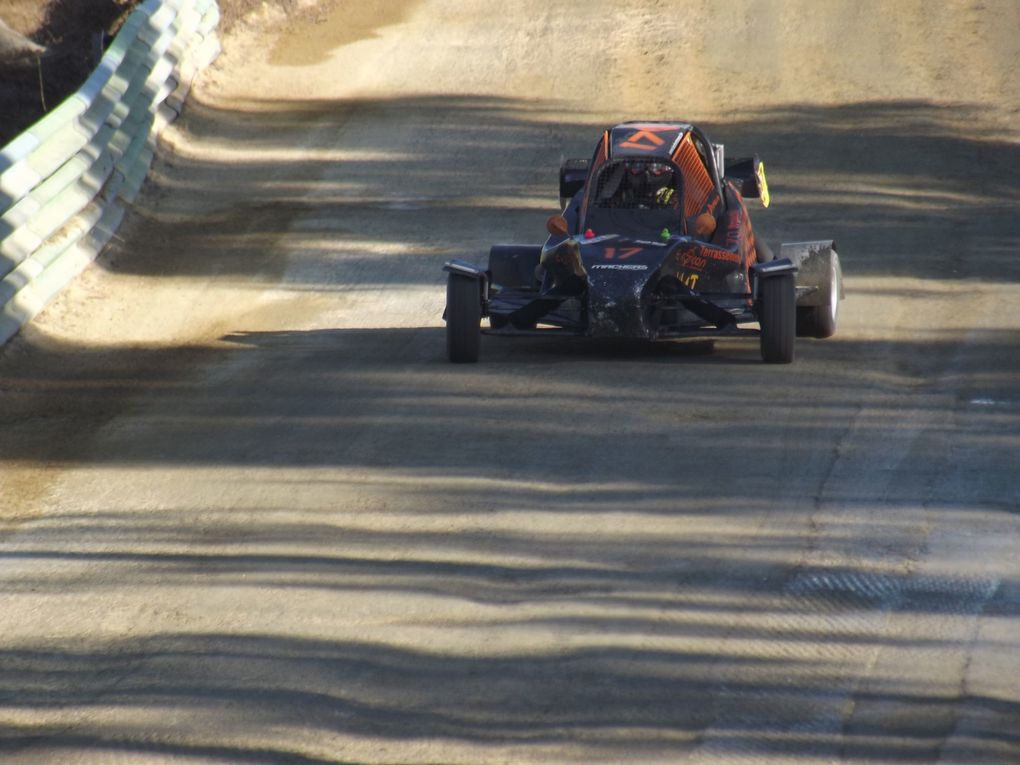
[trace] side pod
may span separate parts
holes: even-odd
[[[539,264],[542,249],[541,245],[497,245],[490,247],[488,273],[491,284],[490,289],[494,293],[500,288],[535,288],[536,278],[536,268]]]

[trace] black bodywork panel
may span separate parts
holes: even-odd
[[[588,239],[565,237],[529,252],[514,252],[509,248],[493,248],[490,258],[493,288],[487,308],[491,326],[501,334],[522,330],[531,335],[541,325],[583,336],[654,339],[658,338],[737,333],[739,323],[754,321],[753,298],[744,274],[734,274],[733,261],[704,258],[705,244],[685,236],[672,236],[664,241],[638,240],[613,235]],[[530,285],[501,283],[496,274],[506,274],[515,269],[538,271],[541,277]],[[710,291],[692,289],[680,280],[694,268],[699,269],[699,278],[723,288]]]

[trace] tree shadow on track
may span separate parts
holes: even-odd
[[[477,758],[498,750],[524,756],[554,752],[564,761],[689,755],[695,747],[710,758],[830,755],[852,762],[930,760],[939,743],[932,729],[952,715],[951,705],[939,702],[924,684],[859,694],[861,705],[892,705],[902,713],[898,721],[864,726],[847,734],[825,728],[824,712],[846,701],[833,687],[836,662],[776,656],[739,658],[694,651],[612,646],[567,649],[554,653],[484,655],[412,650],[397,645],[246,635],[176,633],[145,639],[7,650],[0,657],[7,670],[0,681],[0,701],[20,711],[117,709],[120,714],[70,730],[0,730],[0,753],[101,752],[212,758],[224,762],[346,763],[365,759],[314,754],[317,747],[279,739],[279,732],[293,729],[386,742],[394,762],[403,761],[416,745],[443,742],[452,747],[471,746]],[[989,730],[954,752],[967,762],[1005,762],[1020,744],[1016,732]],[[731,715],[732,700],[705,704],[704,699],[717,698],[723,676],[729,698],[757,699],[772,707],[768,720],[748,709],[742,719]],[[988,721],[1004,720],[1020,712],[1015,703],[974,696],[968,700]],[[147,721],[173,709],[175,725],[155,738]],[[243,700],[243,719],[223,713]],[[246,743],[209,745],[210,735],[219,741]]]
[[[158,166],[126,239],[153,243],[145,252],[115,246],[111,260],[128,272],[160,274],[169,262],[182,273],[240,275],[265,260],[308,249],[340,267],[336,281],[344,282],[346,258],[380,257],[357,249],[364,241],[416,255],[407,260],[404,280],[429,284],[439,277],[416,266],[455,254],[479,259],[494,241],[541,242],[544,213],[556,210],[556,171],[561,156],[587,156],[602,125],[588,116],[573,121],[548,118],[550,105],[490,97],[436,96],[341,102],[255,103],[250,112],[226,111],[203,103],[190,105],[183,123],[198,154],[166,158]],[[752,210],[756,226],[770,242],[835,238],[849,276],[910,276],[928,279],[1010,281],[1020,280],[1020,225],[1014,207],[1020,195],[1020,147],[1013,141],[979,128],[980,106],[900,101],[825,106],[795,105],[737,115],[732,122],[706,124],[714,139],[726,144],[729,157],[757,151],[767,162],[775,205],[769,210]],[[394,147],[378,134],[351,127],[353,119],[401,120],[416,141]],[[200,148],[207,139],[233,147],[235,157],[217,160]],[[332,279],[310,279],[309,286],[328,290]],[[322,136],[318,148],[307,145],[310,128]],[[237,187],[248,189],[244,203],[237,203]],[[331,144],[338,133],[348,140]]]
[[[556,466],[532,463],[538,453],[579,466],[588,451],[611,446],[623,460],[610,471],[649,478],[681,459],[725,463],[728,453],[745,452],[741,430],[756,432],[759,444],[804,443],[803,458],[810,459],[813,446],[838,432],[861,403],[892,416],[901,411],[945,408],[944,391],[964,371],[975,379],[974,394],[999,391],[1005,396],[998,406],[987,408],[973,433],[961,429],[956,435],[1014,439],[1011,418],[1017,403],[1007,395],[1020,370],[1013,333],[986,331],[963,347],[937,333],[911,341],[803,340],[801,358],[792,366],[762,365],[755,339],[719,341],[714,354],[676,342],[627,344],[566,338],[483,338],[483,360],[477,365],[449,365],[445,360],[442,327],[230,333],[218,345],[160,349],[85,350],[57,345],[34,354],[29,365],[8,358],[3,379],[6,427],[16,428],[30,410],[36,418],[79,420],[82,430],[135,408],[137,420],[122,436],[112,433],[86,455],[47,440],[28,445],[7,439],[0,444],[0,459],[132,464],[259,466],[401,466],[442,470],[451,468],[431,451],[436,440],[449,439],[464,443],[467,472],[497,471],[506,465],[505,445],[514,433],[537,448],[512,455],[540,476],[556,476]],[[659,459],[644,467],[630,464],[628,441],[661,440]],[[231,364],[260,370],[257,376],[215,379],[200,370]],[[763,446],[743,470],[744,477],[770,474],[769,450]],[[607,421],[602,415],[621,401],[629,402],[633,420]],[[760,420],[770,410],[777,415],[772,436]],[[351,447],[346,437],[364,431],[372,437]],[[887,423],[875,422],[875,440],[885,437]],[[1000,363],[977,374],[988,357]],[[859,368],[862,360],[871,360],[875,369]],[[768,399],[759,399],[756,392],[769,389]],[[949,357],[955,366],[940,375]],[[234,433],[225,442],[217,433]]]
[[[442,260],[453,256],[483,259],[494,239],[520,240],[539,236],[545,216],[557,211],[558,163],[568,125],[554,126],[533,116],[542,106],[495,98],[448,97],[380,101],[308,102],[255,106],[269,111],[229,112],[199,104],[191,105],[178,125],[187,130],[192,149],[159,161],[141,202],[127,223],[122,242],[112,247],[102,262],[113,270],[157,276],[168,273],[235,279],[240,276],[279,275],[287,268],[287,289],[344,290],[363,284],[429,284],[438,282]],[[399,119],[408,145],[393,146],[364,122]],[[203,151],[203,141],[213,138],[213,150]],[[137,240],[149,243],[143,250],[131,247]]]
[[[934,760],[961,723],[976,734],[953,738],[951,753],[958,762],[1004,762],[1020,748],[1012,723],[1020,709],[1014,698],[968,694],[907,672],[883,672],[847,686],[847,668],[892,655],[908,666],[918,653],[961,662],[972,646],[946,625],[966,624],[984,613],[1016,618],[1020,581],[967,574],[918,574],[884,568],[887,559],[917,554],[911,530],[932,517],[948,527],[1005,526],[1009,513],[995,487],[974,493],[1004,461],[967,466],[970,485],[934,492],[927,474],[841,479],[828,447],[842,430],[871,428],[874,443],[896,437],[884,423],[906,407],[940,406],[939,393],[877,373],[846,378],[833,361],[875,353],[866,343],[817,342],[799,371],[740,361],[757,353],[732,344],[710,357],[688,357],[667,346],[616,356],[610,345],[580,344],[562,358],[547,340],[487,338],[481,365],[452,367],[443,360],[440,327],[236,333],[217,348],[190,349],[191,370],[243,356],[259,374],[245,379],[201,375],[118,377],[108,370],[19,381],[18,388],[43,383],[100,410],[130,396],[135,402],[89,447],[92,466],[125,466],[142,475],[135,504],[54,509],[0,548],[8,619],[31,610],[42,592],[98,605],[113,597],[138,638],[6,642],[0,650],[0,707],[17,720],[49,720],[13,725],[0,712],[0,754],[11,756],[180,757],[235,762],[348,763],[363,757],[323,754],[315,741],[381,741],[397,763],[434,744],[484,762],[507,754],[567,762],[699,755],[709,759],[825,756],[851,762]],[[808,518],[817,502],[852,511],[823,521],[856,565],[812,562]],[[1007,420],[989,419],[953,433],[984,457],[1018,438]],[[279,636],[281,613],[288,631],[318,630],[324,613],[358,613],[349,635],[317,639]],[[38,442],[27,455],[0,444],[2,460],[82,460],[75,450]],[[92,484],[80,473],[82,496],[129,496],[133,487],[100,469]],[[793,471],[822,476],[830,483],[813,498],[781,479]],[[633,420],[608,422],[598,415],[619,400],[631,402]],[[889,354],[925,356],[934,343],[889,343]],[[754,424],[765,406],[755,392],[769,388],[775,431]],[[808,375],[826,394],[803,402],[797,375]],[[864,388],[874,422],[851,425]],[[991,335],[974,353],[988,354],[1007,339]],[[938,454],[942,435],[932,432],[919,447]],[[734,464],[734,480],[720,483],[715,465]],[[246,635],[228,634],[220,621],[246,623]],[[882,510],[864,524],[854,517],[877,503]],[[165,631],[182,620],[211,628]],[[188,497],[181,496],[178,469],[187,469]],[[844,444],[843,460],[868,459]],[[920,636],[901,625],[930,625]],[[1011,650],[986,639],[983,650]],[[662,446],[649,461],[647,444]]]
[[[921,101],[861,102],[829,107],[797,104],[739,115],[732,121],[708,126],[733,156],[757,151],[766,162],[775,208],[755,216],[755,223],[771,241],[831,238],[837,240],[847,273],[853,276],[904,276],[955,281],[971,279],[1020,282],[1020,219],[1015,212],[1020,193],[1020,146],[1013,137],[985,128],[984,108],[975,104],[944,105]]]
[[[447,365],[437,297],[436,326],[391,326],[384,311],[359,316],[376,328],[225,330],[219,342],[180,348],[76,346],[25,336],[3,358],[0,463],[11,469],[40,464],[66,470],[78,491],[2,542],[6,615],[27,635],[47,597],[73,597],[139,637],[6,639],[0,652],[0,753],[31,756],[65,751],[247,762],[344,763],[301,741],[370,740],[394,747],[464,745],[478,761],[520,752],[559,761],[633,760],[698,750],[705,759],[817,756],[850,761],[905,760],[1009,761],[1018,749],[1015,697],[977,694],[905,668],[954,664],[965,679],[974,650],[1011,649],[973,632],[982,613],[1015,620],[1020,596],[1016,577],[917,570],[931,528],[1015,536],[1016,337],[1008,331],[953,332],[936,326],[911,338],[807,340],[792,367],[762,365],[754,341],[721,343],[713,356],[690,356],[683,348],[486,338],[480,365]],[[269,115],[192,110],[188,130],[232,145],[233,159],[212,161],[201,150],[162,162],[126,235],[102,264],[126,273],[275,284],[337,299],[423,285],[441,295],[440,261],[452,255],[477,257],[493,240],[532,241],[555,189],[559,152],[583,156],[598,128],[553,122],[526,105],[491,99],[441,98],[282,106]],[[1008,194],[1017,153],[994,138],[961,137],[936,125],[945,112],[930,104],[777,109],[714,130],[735,155],[745,148],[773,158],[776,208],[754,218],[782,239],[836,235],[850,276],[953,278],[955,232],[972,214],[990,225],[963,276],[1016,279],[1016,267],[998,259],[1016,231],[998,221],[994,199],[955,210],[942,194],[905,204],[897,191],[950,178],[968,194],[985,187],[968,170],[987,150],[1008,167],[992,189]],[[399,154],[351,118],[352,111],[385,119],[401,113],[422,141]],[[874,111],[877,135],[848,134],[840,119]],[[339,140],[293,150],[310,123]],[[236,618],[248,634],[229,634],[219,619]],[[944,237],[920,266],[912,253]],[[180,199],[202,192],[201,211]],[[923,161],[911,166],[909,137]]]

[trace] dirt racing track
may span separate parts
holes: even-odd
[[[0,354],[0,762],[25,763],[1008,763],[1020,761],[1020,483],[1015,470],[1020,447],[1020,130],[1020,6],[1012,2],[957,3],[524,1],[500,7],[464,0],[346,3],[323,0],[286,15],[266,7],[223,38],[224,53],[196,84],[186,111],[167,131],[149,182],[109,250]],[[762,365],[756,342],[721,340],[711,354],[683,344],[634,345],[546,338],[484,338],[478,365],[450,365],[444,359],[444,260],[481,260],[492,242],[539,243],[555,203],[560,156],[585,156],[604,127],[629,118],[696,120],[734,156],[757,151],[768,164],[773,206],[751,205],[755,228],[771,242],[836,239],[848,292],[835,338],[799,341],[793,365]]]

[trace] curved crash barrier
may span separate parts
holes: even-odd
[[[6,342],[97,256],[118,228],[126,209],[136,198],[151,165],[159,132],[179,115],[194,76],[215,59],[221,49],[215,31],[220,18],[216,0],[146,0],[132,12],[83,87],[0,151],[0,345]]]

